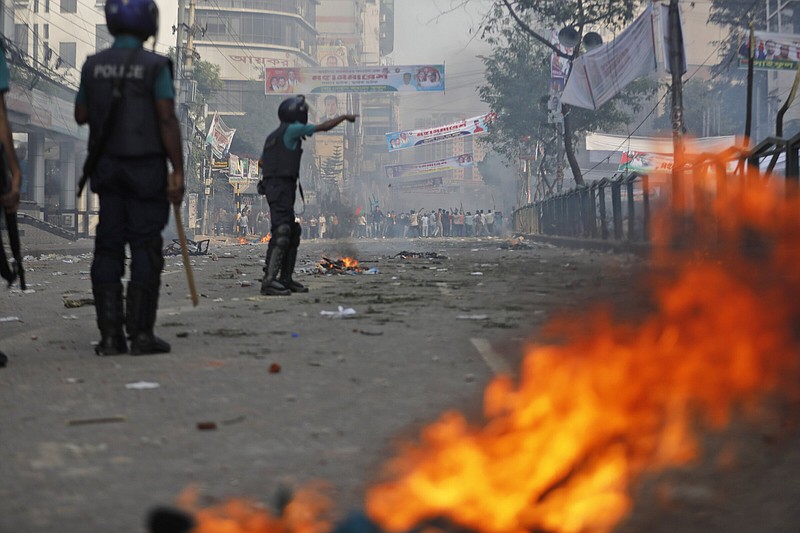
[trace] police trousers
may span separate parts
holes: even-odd
[[[125,245],[129,244],[131,255],[130,280],[138,284],[147,285],[158,284],[163,266],[162,246],[163,242],[161,234],[169,219],[169,203],[166,196],[167,178],[166,160],[163,156],[147,158],[116,158],[103,156],[99,161],[95,172],[91,177],[91,190],[99,195],[100,204],[99,221],[96,231],[94,255],[91,271],[92,285],[119,282],[124,273]]]
[[[271,232],[274,236],[276,228],[284,224],[293,227],[295,223],[295,217],[294,206],[296,198],[296,193],[298,184],[296,178],[278,177],[266,178],[262,181],[264,194],[266,195],[270,211]]]

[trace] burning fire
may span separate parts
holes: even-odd
[[[249,244],[249,241],[243,237],[239,237],[238,240],[238,244],[243,245]]]
[[[318,270],[322,273],[345,272],[361,272],[365,269],[359,266],[359,262],[357,259],[350,257],[344,257],[338,260],[333,260],[323,256],[322,260],[318,265]]]
[[[261,238],[259,242],[262,243],[266,243],[270,242],[271,238],[271,233],[269,233],[267,234]]]
[[[529,345],[517,384],[508,377],[497,377],[485,391],[483,425],[471,425],[460,413],[448,412],[424,430],[419,443],[409,445],[387,464],[387,480],[369,490],[366,507],[371,517],[387,530],[404,531],[428,519],[442,517],[477,531],[506,532],[542,530],[556,532],[609,532],[632,510],[631,485],[643,474],[683,465],[701,456],[701,428],[722,430],[736,414],[755,416],[767,394],[798,398],[798,338],[793,329],[800,315],[799,288],[800,232],[796,199],[788,201],[761,182],[737,191],[732,179],[726,195],[710,201],[698,189],[691,230],[672,230],[664,218],[657,230],[657,267],[678,266],[673,277],[654,280],[656,311],[637,325],[616,323],[609,312],[598,310],[576,328],[574,317],[551,325],[551,332],[570,342]],[[688,235],[695,241],[681,251],[670,248],[668,243],[688,243]],[[718,223],[709,225],[707,215],[713,211]]]
[[[193,488],[186,490],[179,499],[180,506],[194,510],[197,525],[191,533],[325,533],[331,529],[331,523],[327,516],[332,508],[331,500],[324,494],[325,490],[321,484],[313,484],[296,492],[279,513],[274,513],[253,501],[245,500],[232,500],[210,507],[201,509],[197,508],[197,491]]]
[[[726,192],[713,198],[707,192],[718,190],[721,178],[708,169],[708,182],[691,190],[692,217],[664,216],[654,225],[654,244],[653,311],[637,323],[621,323],[608,309],[596,309],[584,317],[554,321],[546,333],[553,342],[529,344],[518,380],[500,375],[485,390],[483,423],[470,423],[461,413],[449,412],[423,430],[419,443],[409,443],[386,465],[385,480],[369,489],[365,503],[369,517],[387,531],[408,531],[433,518],[444,518],[460,526],[483,532],[551,531],[564,533],[609,532],[631,511],[633,486],[642,475],[683,465],[703,457],[703,431],[722,430],[739,415],[756,422],[765,411],[767,399],[800,400],[800,336],[794,331],[800,320],[800,220],[797,195],[779,193],[764,180],[728,179]],[[226,512],[240,517],[239,526],[219,521],[218,510],[200,510],[197,533],[319,531],[321,508],[312,501],[302,511],[309,521],[289,524],[259,513],[249,503],[232,503]]]

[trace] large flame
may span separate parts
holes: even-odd
[[[599,310],[587,317],[554,323],[549,331],[561,335],[560,343],[529,345],[517,384],[507,377],[496,378],[485,391],[484,424],[470,425],[462,414],[449,412],[424,430],[419,443],[407,445],[386,467],[387,480],[369,490],[366,507],[370,516],[388,530],[405,531],[425,520],[442,517],[475,530],[491,532],[545,531],[560,532],[609,532],[632,509],[631,486],[641,474],[685,464],[700,455],[699,428],[722,429],[736,413],[753,415],[766,393],[798,396],[798,340],[793,329],[800,314],[799,223],[797,201],[754,179],[748,187],[729,182],[727,194],[708,200],[704,182],[692,193],[693,217],[669,217],[657,224],[655,262],[662,277],[654,281],[656,310],[636,325],[618,323],[609,312]],[[676,275],[663,276],[665,266]]]
[[[343,257],[341,260],[345,267],[351,269],[357,268],[359,264],[358,260],[352,257]]]
[[[735,416],[757,418],[770,396],[800,399],[799,336],[794,331],[800,319],[800,219],[797,194],[774,190],[765,180],[751,179],[746,186],[738,176],[727,181],[708,170],[707,179],[689,191],[681,212],[691,210],[692,216],[668,214],[654,224],[653,310],[636,323],[623,323],[608,309],[597,309],[583,316],[564,317],[548,326],[546,340],[528,346],[518,380],[498,376],[485,391],[483,423],[470,423],[461,413],[449,412],[424,429],[419,442],[406,445],[386,466],[385,480],[370,489],[365,500],[369,516],[387,531],[406,531],[439,516],[476,531],[506,533],[529,531],[609,533],[631,511],[633,485],[642,475],[685,464],[702,457],[703,432],[723,429]],[[277,517],[246,501],[234,501],[219,507],[198,511],[198,533],[320,533],[331,526],[323,517],[325,508],[313,494],[294,500],[294,511]]]

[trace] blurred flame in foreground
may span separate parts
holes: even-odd
[[[472,530],[488,532],[548,531],[566,533],[611,531],[632,509],[632,485],[644,474],[686,464],[700,456],[702,430],[722,430],[736,415],[758,420],[769,398],[800,400],[799,337],[794,331],[800,317],[800,219],[797,195],[774,190],[765,180],[740,180],[714,175],[712,165],[704,181],[698,181],[690,194],[691,217],[664,214],[653,226],[653,310],[636,323],[621,323],[607,310],[598,308],[585,316],[554,321],[547,331],[557,342],[528,345],[518,381],[501,375],[485,391],[483,423],[471,424],[458,412],[449,412],[423,430],[419,443],[408,444],[386,465],[385,480],[368,491],[366,503],[368,515],[386,530],[404,531],[439,516]],[[333,526],[323,518],[331,505],[313,488],[299,492],[280,518],[247,501],[233,501],[214,508],[197,511],[198,533],[322,533]]]
[[[800,222],[796,197],[790,200],[761,180],[745,187],[728,182],[725,195],[712,194],[718,183],[711,174],[692,192],[692,218],[664,217],[656,223],[654,262],[660,277],[653,280],[655,310],[636,324],[619,324],[608,311],[596,310],[587,317],[552,323],[549,331],[560,336],[562,343],[529,345],[517,384],[508,377],[498,377],[485,390],[483,425],[472,425],[459,413],[449,412],[423,430],[419,443],[407,445],[386,467],[386,481],[374,486],[367,495],[367,512],[385,529],[402,532],[426,520],[441,517],[474,530],[492,532],[547,531],[564,532],[609,532],[632,510],[631,486],[642,474],[685,464],[699,456],[699,429],[723,429],[736,414],[755,417],[768,393],[792,399],[798,397],[798,352],[800,341],[794,331],[800,312]],[[684,221],[676,228],[669,224],[676,219]]]
[[[186,489],[177,502],[184,508],[192,510],[197,524],[191,533],[325,533],[331,529],[333,523],[327,518],[333,506],[331,501],[325,494],[325,487],[320,484],[312,484],[295,492],[281,513],[275,513],[254,501],[242,499],[232,499],[214,506],[198,509],[196,503],[198,499],[197,490],[193,488]]]

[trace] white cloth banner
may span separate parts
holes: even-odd
[[[673,154],[673,138],[637,137],[627,137],[623,135],[601,134],[591,133],[586,136],[585,143],[586,149],[590,151],[635,152],[644,152],[662,154]],[[736,142],[735,136],[718,136],[720,137],[688,138],[684,141],[686,153],[720,152],[734,146]]]
[[[652,5],[613,41],[578,57],[574,62],[561,99],[562,103],[595,110],[611,99],[634,79],[657,70],[653,14]]]

